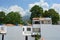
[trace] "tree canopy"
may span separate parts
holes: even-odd
[[[59,21],[59,13],[57,12],[53,9],[45,10],[43,13],[43,8],[37,5],[33,6],[30,10],[31,13],[30,20],[27,22],[32,23],[32,18],[33,18],[37,17],[35,18],[43,17],[47,17],[52,18],[52,24],[57,24],[57,21]],[[21,14],[18,13],[20,12],[10,12],[6,15],[4,14],[7,14],[3,11],[0,11],[0,24],[5,24],[3,23],[8,24],[8,23],[11,24],[24,24],[24,22],[22,20]]]
[[[38,6],[39,5],[36,5],[32,7],[30,11],[31,13],[30,19],[32,20],[32,18],[36,17],[40,17],[40,14],[41,16],[43,12],[43,8]]]
[[[59,16],[59,22],[60,20],[60,14]]]
[[[21,15],[17,12],[11,12],[7,14],[6,17],[6,23],[13,24],[20,24],[21,22]]]
[[[40,17],[40,14],[41,16],[43,12],[43,8],[38,6],[39,5],[36,5],[32,7],[30,11],[31,13],[31,18],[30,16],[31,19],[35,17]]]
[[[1,11],[0,14],[0,24],[3,24],[4,22],[5,16],[5,12]]]
[[[30,11],[31,13],[30,19],[32,20],[32,18],[37,17],[41,17],[39,16],[43,17],[47,17],[52,18],[52,24],[57,24],[57,22],[59,19],[59,13],[58,13],[53,9],[45,10],[43,13],[43,8],[38,6],[39,5],[36,5],[32,7]],[[31,22],[32,22],[32,21],[31,20]]]
[[[53,9],[49,9],[49,10],[44,12],[43,17],[47,17],[52,18],[52,24],[57,24],[57,22],[59,19],[59,14]]]

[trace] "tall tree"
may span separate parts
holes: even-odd
[[[17,12],[11,12],[7,14],[6,19],[6,23],[13,24],[20,24],[21,22],[21,15]]]
[[[37,17],[38,17],[42,16],[43,10],[43,8],[42,8],[37,5],[36,5],[32,7],[30,11],[31,13],[30,19],[32,20],[32,18]]]
[[[48,12],[49,12],[51,19],[52,17],[52,22],[53,24],[57,24],[57,22],[59,19],[59,14],[53,9],[49,9]]]
[[[60,14],[59,16],[59,22],[60,20]]]
[[[44,17],[49,17],[50,15],[48,11],[46,9],[42,15]]]
[[[49,10],[44,12],[43,17],[47,17],[52,18],[52,24],[57,24],[57,22],[59,19],[59,14],[53,9],[49,9]]]
[[[5,13],[6,12],[0,11],[0,24],[3,24],[4,23]]]

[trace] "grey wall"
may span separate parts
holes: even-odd
[[[60,40],[60,25],[41,25],[41,32],[42,38],[44,38],[46,40]]]
[[[60,25],[46,25],[48,26],[44,25],[40,25],[41,27],[41,32],[42,38],[44,38],[46,40],[60,40]],[[25,36],[23,36],[22,31],[22,27],[16,26],[14,27],[7,27],[7,34],[5,36],[5,40],[25,40]],[[34,38],[30,36],[29,35],[29,40],[34,40]],[[0,35],[0,40],[1,40],[1,33]]]
[[[22,33],[23,29],[22,31],[22,27],[16,26],[12,27],[7,27],[7,34],[5,36],[5,40],[25,40],[25,37]],[[34,38],[31,38],[29,35],[28,39],[29,37],[29,40],[34,40]],[[0,40],[1,40],[2,36],[1,38],[1,33],[0,35]]]

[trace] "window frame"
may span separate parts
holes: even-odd
[[[39,28],[33,28],[33,32],[41,32],[41,29]]]
[[[40,21],[35,21],[34,24],[40,24]]]
[[[27,28],[27,31],[31,31],[31,28]]]

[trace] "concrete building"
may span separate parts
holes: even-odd
[[[60,25],[60,21],[58,21],[58,25]]]
[[[39,24],[52,24],[52,22],[51,18],[33,18],[33,25],[35,20],[35,24],[37,24],[37,21],[41,23]]]
[[[41,25],[46,24],[51,25],[52,23],[52,22],[51,18],[33,18],[32,25],[30,26],[23,26],[23,35],[28,36],[29,35],[33,37],[35,37],[37,34],[41,36]]]

